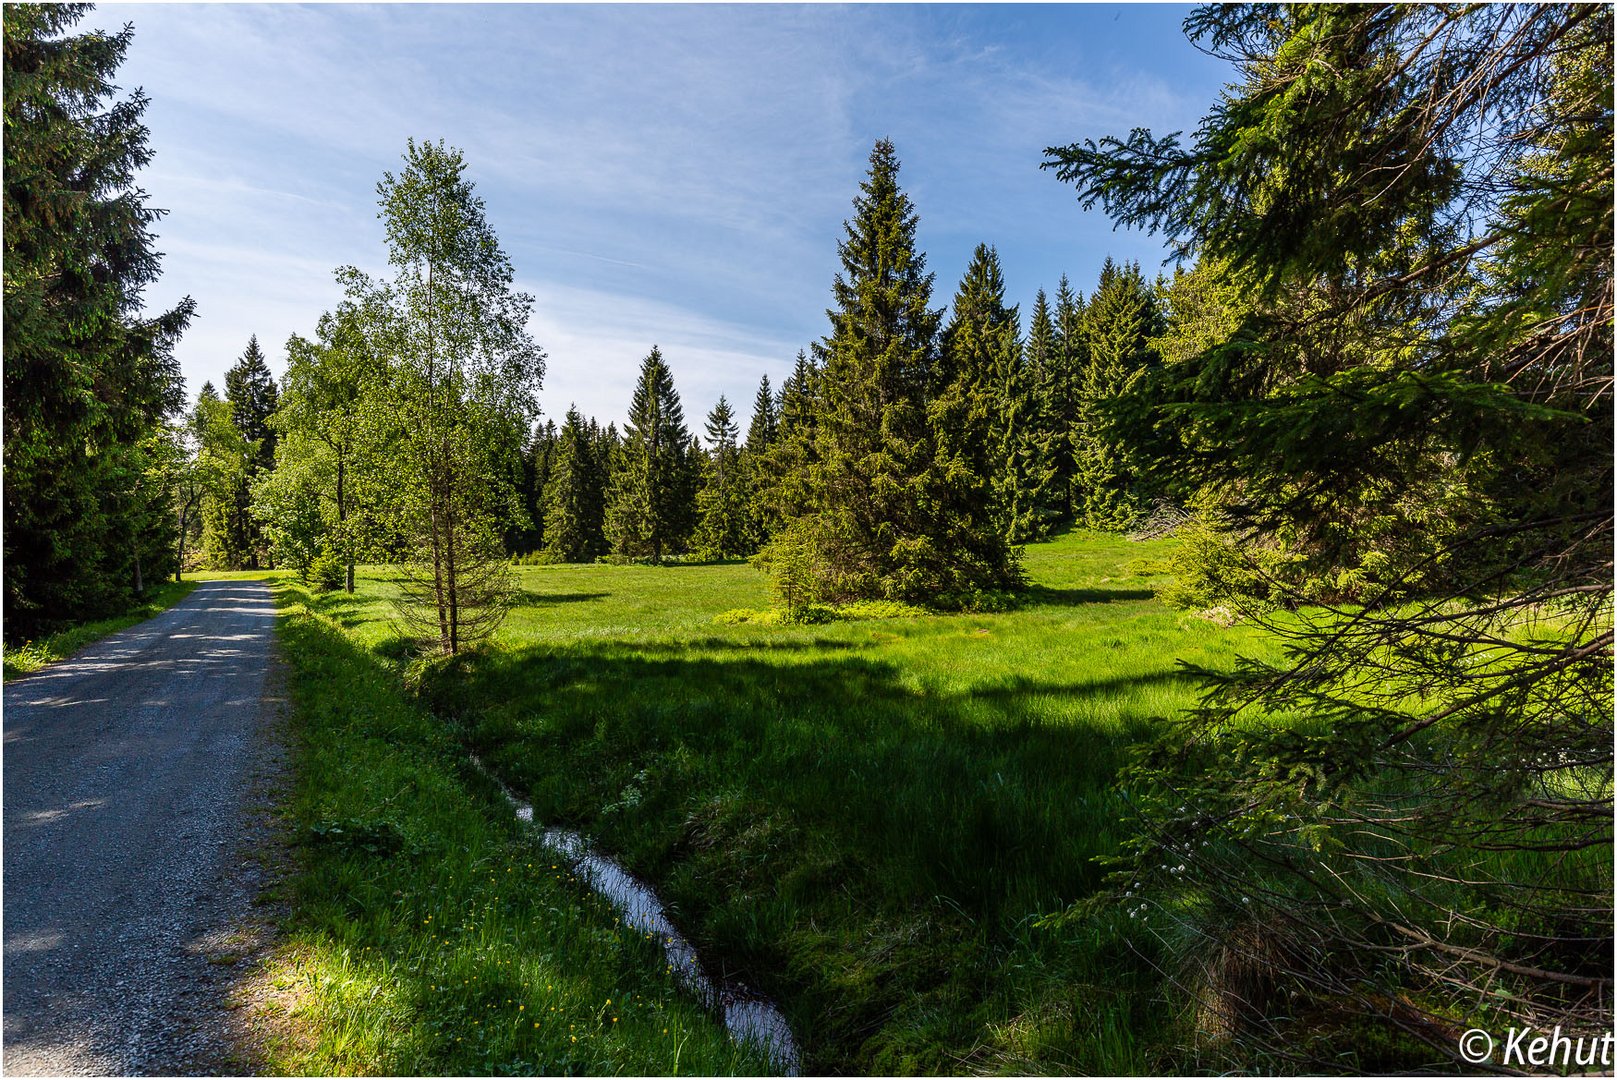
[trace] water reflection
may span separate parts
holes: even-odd
[[[715,981],[705,973],[696,951],[672,923],[656,893],[607,856],[593,850],[579,833],[561,828],[545,828],[540,835],[541,844],[565,858],[591,889],[609,901],[627,927],[643,933],[652,934],[661,942],[668,964],[686,990],[710,1007],[722,1012],[727,1030],[737,1043],[749,1043],[763,1050],[784,1076],[801,1075],[800,1057],[787,1022],[774,1004],[740,983]],[[533,810],[473,757],[474,764],[498,785],[520,821],[533,825]]]

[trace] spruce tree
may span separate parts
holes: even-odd
[[[1027,437],[1019,444],[1023,462],[1017,469],[1023,480],[1030,517],[1028,538],[1044,538],[1066,515],[1067,481],[1063,479],[1062,468],[1064,461],[1070,471],[1069,423],[1062,413],[1057,334],[1044,289],[1037,292],[1024,353],[1027,384]]]
[[[940,361],[937,338],[941,312],[930,308],[933,279],[914,243],[918,216],[898,184],[899,163],[890,141],[876,143],[838,253],[843,267],[833,283],[832,329],[822,345],[824,361],[816,376],[812,458],[796,469],[808,507],[771,544],[768,561],[782,571],[776,582],[792,607],[798,595],[825,602],[874,596],[946,605],[968,603],[976,590],[1013,585],[1018,577],[1010,552],[992,521],[980,513],[982,478],[963,466],[960,452],[940,449],[939,428],[950,425],[955,409],[928,412],[932,395],[953,391],[956,404],[966,399]]]
[[[694,515],[689,432],[684,423],[682,407],[668,367],[656,345],[642,363],[623,438],[606,521],[606,534],[617,554],[650,557],[659,563],[665,554],[681,551],[690,536]]]
[[[772,390],[767,374],[762,377],[755,399],[751,421],[741,456],[741,464],[747,491],[747,534],[744,550],[755,552],[762,548],[771,534],[771,517],[765,505],[773,482],[767,458],[780,437],[779,398]]]
[[[225,374],[225,398],[230,402],[232,418],[242,435],[253,447],[253,463],[256,469],[273,468],[276,434],[268,420],[276,412],[278,397],[277,387],[255,334],[250,337],[243,354]]]
[[[1104,530],[1123,530],[1135,521],[1143,509],[1144,494],[1139,485],[1142,470],[1130,446],[1109,428],[1111,408],[1132,389],[1156,359],[1147,342],[1157,331],[1156,300],[1135,263],[1119,267],[1108,257],[1084,314],[1083,333],[1086,356],[1080,386],[1074,437],[1075,478],[1081,494],[1080,518],[1087,527]]]
[[[1004,282],[997,254],[990,246],[979,245],[957,291],[943,345],[945,365],[959,399],[957,412],[937,429],[943,444],[959,449],[961,466],[986,484],[987,511],[1009,542],[1017,544],[1037,534],[1037,517],[1031,502],[1029,467],[1031,389],[1024,374],[1017,310],[1004,304]]]
[[[554,442],[554,461],[544,496],[546,531],[545,552],[560,562],[589,562],[604,551],[602,486],[603,476],[597,456],[596,442],[575,406],[570,406],[559,435]]]
[[[117,74],[134,32],[70,34],[88,5],[9,4],[4,7],[4,527],[4,631],[8,640],[30,637],[73,621],[113,614],[132,599],[137,552],[149,551],[145,576],[155,579],[165,571],[151,563],[157,552],[178,550],[166,537],[147,536],[151,526],[137,501],[123,496],[149,441],[186,402],[173,347],[195,310],[189,297],[155,317],[142,314],[142,290],[159,276],[159,259],[150,230],[163,212],[148,206],[135,174],[152,159],[141,117],[147,101],[139,91],[115,101]],[[166,514],[157,527],[171,531]]]
[[[522,455],[521,489],[523,506],[528,518],[526,527],[518,530],[507,546],[513,552],[528,553],[544,549],[547,545],[546,517],[547,511],[547,492],[553,472],[558,438],[558,433],[554,419],[547,419],[543,425],[536,425]]]
[[[1055,309],[1055,348],[1051,387],[1050,409],[1057,424],[1064,425],[1064,437],[1055,441],[1056,488],[1063,518],[1070,521],[1079,516],[1083,495],[1077,476],[1077,436],[1083,374],[1088,356],[1084,329],[1085,297],[1072,289],[1067,276],[1063,274],[1058,285]]]
[[[232,553],[229,569],[258,569],[269,547],[260,524],[252,513],[252,489],[261,476],[274,468],[276,434],[269,422],[277,407],[277,388],[255,334],[250,337],[243,353],[225,375],[225,398],[230,406],[230,416],[244,444],[245,459],[242,464],[227,527],[230,537],[228,548]]]
[[[751,552],[755,533],[751,520],[748,478],[737,443],[739,429],[727,400],[722,396],[708,416],[705,427],[709,445],[704,469],[703,484],[697,499],[699,521],[695,542],[696,551],[705,557],[721,559]]]
[[[749,426],[745,447],[747,451],[755,455],[765,453],[775,441],[778,435],[779,419],[776,402],[767,374],[762,377],[755,399],[752,418]]]
[[[792,373],[783,383],[773,409],[776,420],[775,436],[767,451],[751,460],[753,517],[756,533],[756,547],[761,548],[792,519],[806,512],[809,504],[806,487],[813,462],[816,401],[816,368],[805,352],[799,350]]]
[[[1147,420],[1178,443],[1171,470],[1218,499],[1209,559],[1185,552],[1215,580],[1220,601],[1283,647],[1202,671],[1203,695],[1123,776],[1141,821],[1109,899],[1174,914],[1162,970],[1191,973],[1182,999],[1199,1011],[1220,998],[1231,1070],[1263,1069],[1282,1045],[1297,1071],[1509,1068],[1454,1041],[1454,1030],[1610,1032],[1613,755],[1612,570],[1613,532],[1613,14],[1610,5],[1320,5],[1207,5],[1185,22],[1191,38],[1234,64],[1227,86],[1188,142],[1143,130],[1050,150],[1047,164],[1122,225],[1160,231],[1200,262],[1178,309],[1165,385]],[[1366,1057],[1309,1040],[1322,1013],[1353,1017]],[[1356,578],[1354,602],[1316,599]]]

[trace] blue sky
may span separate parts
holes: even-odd
[[[722,392],[747,416],[760,375],[779,385],[797,350],[824,333],[838,240],[875,138],[893,139],[920,219],[918,240],[937,276],[934,304],[946,305],[977,242],[998,247],[1012,300],[1028,311],[1040,285],[1052,293],[1061,272],[1087,292],[1107,254],[1160,267],[1162,243],[1081,211],[1069,187],[1038,168],[1044,147],[1141,127],[1191,131],[1230,75],[1226,66],[1195,51],[1178,29],[1187,8],[1164,5],[895,6],[117,5],[96,8],[87,24],[134,23],[137,33],[119,82],[146,90],[154,160],[141,177],[152,204],[171,211],[158,228],[165,273],[146,298],[155,307],[191,294],[199,315],[178,350],[191,393],[225,371],[255,332],[279,374],[289,333],[306,332],[340,297],[331,272],[344,263],[386,271],[374,185],[398,163],[407,137],[443,139],[464,151],[477,190],[535,308],[530,329],[550,358],[541,404],[558,419],[571,401],[602,420],[623,418],[638,361],[657,343],[671,364],[693,428]]]

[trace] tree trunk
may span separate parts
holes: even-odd
[[[139,553],[138,545],[133,551],[134,559],[134,590],[137,596],[143,595],[144,589],[141,563]]]
[[[447,573],[449,616],[449,655],[458,655],[459,638],[458,593],[456,575],[456,556],[454,540],[454,528],[451,520],[446,531],[447,555]]]
[[[180,514],[177,559],[175,575],[175,581],[179,583],[182,579],[188,520],[188,508],[184,508]]]
[[[352,544],[346,529],[345,472],[345,463],[339,455],[337,466],[337,477],[336,498],[339,523],[339,531],[342,535],[346,558],[346,577],[345,590],[349,595],[355,592],[355,565],[352,554]]]

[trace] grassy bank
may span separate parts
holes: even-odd
[[[395,668],[354,643],[337,622],[310,610],[323,604],[290,580],[277,586],[281,635],[290,670],[296,788],[290,808],[298,865],[290,883],[288,929],[267,970],[257,977],[268,1070],[286,1074],[757,1073],[762,1061],[734,1048],[720,1026],[679,994],[655,944],[628,930],[517,827],[489,782],[465,771],[463,751],[442,725],[403,697]]]
[[[766,579],[743,564],[677,567],[539,567],[520,570],[524,593],[494,648],[428,686],[434,709],[457,720],[479,754],[534,803],[538,817],[582,828],[658,886],[696,942],[782,1002],[814,1071],[884,1072],[980,1070],[1123,1073],[1163,1067],[1156,1053],[1165,1017],[1156,978],[1126,920],[1048,928],[1039,919],[1093,892],[1101,876],[1094,859],[1117,850],[1125,808],[1110,785],[1130,746],[1196,697],[1175,658],[1219,667],[1264,646],[1252,633],[1170,610],[1152,598],[1152,569],[1167,545],[1079,535],[1029,548],[1030,601],[1016,612],[782,627],[714,624],[715,614],[768,604]],[[358,646],[380,657],[399,654],[387,620],[387,583],[368,580],[355,598],[336,594],[313,600]]]
[[[149,590],[141,603],[124,614],[75,626],[38,640],[4,647],[3,668],[5,680],[36,671],[51,663],[65,659],[94,642],[145,621],[179,602],[196,586],[193,580],[166,582]]]

